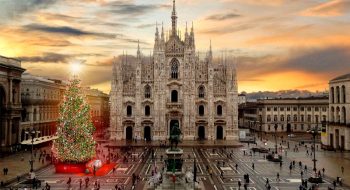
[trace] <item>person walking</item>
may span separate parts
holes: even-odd
[[[81,178],[79,180],[79,184],[80,190],[82,187],[82,182],[83,182]]]
[[[277,173],[277,182],[281,181],[280,180],[280,175],[281,174]]]
[[[89,184],[89,178],[87,178],[89,177],[85,178],[85,187],[87,188]]]
[[[322,168],[323,176],[325,175],[325,168]]]
[[[70,176],[67,182],[68,186],[69,189],[71,186],[71,178]]]
[[[241,180],[239,178],[238,182],[238,186],[240,190],[241,184]]]
[[[255,166],[253,162],[252,165],[252,169],[255,170]]]
[[[344,168],[345,167],[341,166],[341,171],[343,175],[344,173]]]

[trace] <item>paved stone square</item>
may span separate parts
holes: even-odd
[[[248,189],[257,190],[266,189],[265,185],[268,177],[272,189],[294,190],[298,188],[301,183],[301,178],[306,179],[312,175],[312,166],[311,157],[306,155],[306,148],[300,147],[299,152],[294,152],[282,144],[283,163],[281,167],[279,163],[270,162],[265,159],[265,154],[261,153],[251,153],[250,148],[255,147],[256,145],[243,144],[243,146],[238,148],[226,148],[222,145],[221,148],[207,147],[195,147],[185,146],[183,157],[183,171],[193,171],[194,162],[196,161],[198,182],[203,189],[210,190],[218,189],[221,190],[234,190],[238,189],[238,181],[242,182],[241,190],[243,187],[243,175],[248,174],[250,178],[248,186]],[[90,180],[88,188],[85,188],[85,184],[83,181],[83,189],[93,189],[93,185],[95,181],[99,181],[102,189],[115,189],[115,186],[131,189],[132,177],[133,174],[139,175],[140,179],[136,185],[136,189],[155,189],[148,184],[153,173],[160,172],[164,166],[164,159],[166,159],[165,148],[149,146],[145,149],[144,147],[137,147],[128,152],[130,156],[126,160],[122,159],[128,154],[119,149],[111,150],[112,154],[117,152],[121,155],[117,161],[114,174],[111,170],[106,176],[97,177],[89,176]],[[346,172],[342,175],[334,175],[328,166],[339,167],[342,163],[347,171],[349,169],[348,165],[349,160],[345,159],[340,162],[321,164],[329,160],[337,160],[341,159],[349,153],[343,153],[325,152],[321,150],[317,150],[318,162],[318,168],[325,167],[326,169],[324,183],[320,185],[319,189],[326,189],[332,186],[332,183],[336,176],[343,177],[345,184],[349,182]],[[79,189],[79,178],[85,179],[88,176],[80,175],[54,174],[54,166],[51,165],[36,172],[38,179],[43,180],[49,184],[52,189],[68,189],[67,181],[69,177],[72,177],[71,189]],[[267,141],[266,148],[274,148],[274,142]],[[289,163],[296,160],[296,166],[289,170]],[[347,185],[336,189],[350,189]],[[290,140],[290,146],[299,143]],[[298,161],[302,161],[303,168],[298,166]],[[257,146],[264,146],[262,142],[258,141]],[[151,148],[153,147],[154,158],[151,155]],[[304,170],[304,164],[307,164],[308,170]],[[18,186],[18,183],[12,183],[11,186]],[[280,176],[278,181],[277,177],[277,172]],[[287,150],[287,157],[284,155]],[[303,176],[300,175],[303,170]],[[254,170],[252,166],[254,162]],[[308,183],[309,187],[312,184]]]

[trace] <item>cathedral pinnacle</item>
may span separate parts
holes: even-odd
[[[172,35],[175,36],[177,31],[177,20],[176,9],[175,0],[173,0],[173,10],[171,18],[172,20]]]

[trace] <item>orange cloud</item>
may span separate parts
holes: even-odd
[[[300,14],[303,16],[319,16],[323,17],[336,16],[340,16],[347,12],[350,8],[350,1],[346,0],[331,0],[331,1],[323,3],[314,7],[307,9]]]

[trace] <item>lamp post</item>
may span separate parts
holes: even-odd
[[[31,151],[31,160],[29,161],[30,163],[30,169],[31,167],[30,172],[34,171],[33,170],[33,161],[34,163],[33,156],[33,150],[34,138],[36,134],[40,134],[40,131],[35,131],[37,130],[31,129],[33,130],[25,131],[25,134],[29,134],[31,137],[31,146],[32,144]]]
[[[317,169],[316,168],[316,161],[317,163],[316,156],[316,137],[318,133],[318,124],[316,124],[316,125],[313,131],[312,130],[313,140],[313,160],[312,160],[314,164],[314,168],[313,169],[316,174]]]
[[[278,125],[276,124],[274,125],[275,133],[275,153],[276,155],[278,151],[277,150],[277,131]]]

